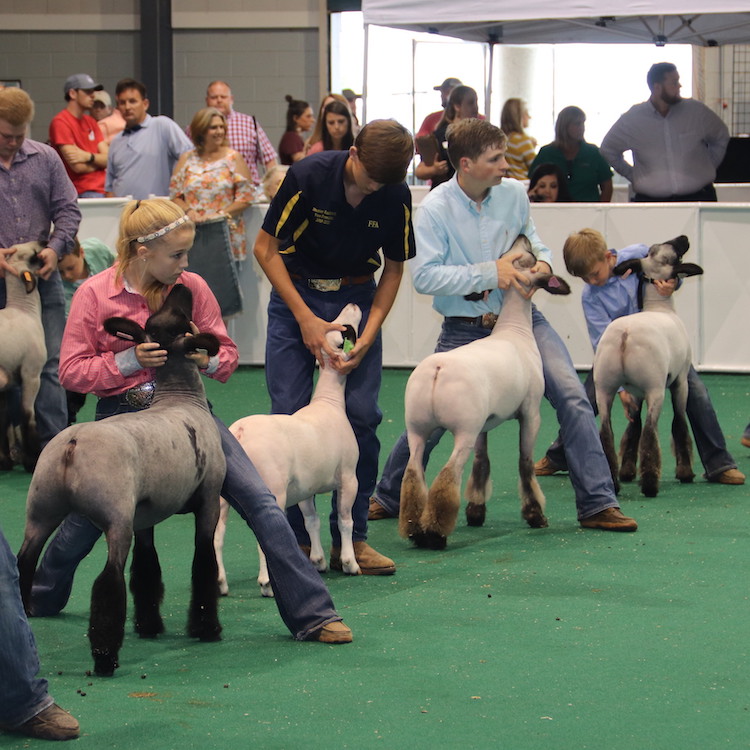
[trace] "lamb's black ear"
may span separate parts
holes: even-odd
[[[130,319],[122,317],[111,317],[104,321],[104,329],[112,335],[138,344],[148,341],[147,335],[144,329],[137,323]]]
[[[569,295],[571,292],[569,285],[563,278],[553,274],[545,274],[534,280],[534,285],[539,288],[544,290],[553,295]]]
[[[683,278],[697,275],[701,275],[704,273],[703,269],[699,265],[692,263],[680,263],[675,268],[675,277],[679,278]]]
[[[679,257],[682,257],[686,253],[689,248],[689,241],[686,235],[681,235],[668,242],[672,244],[675,250]]]
[[[192,320],[193,297],[190,289],[181,283],[174,286],[165,300],[162,310],[167,309],[176,310],[184,314],[187,320]]]
[[[613,270],[614,275],[623,276],[627,271],[631,271],[635,273],[640,273],[642,270],[642,263],[641,259],[633,259],[617,264]]]
[[[189,336],[184,339],[184,349],[185,353],[189,353],[199,349],[205,349],[211,358],[216,355],[220,348],[220,343],[218,338],[212,334],[208,333],[200,333],[193,336]]]

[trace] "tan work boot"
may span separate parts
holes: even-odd
[[[737,469],[728,469],[716,476],[708,479],[709,482],[731,485],[743,485],[745,482],[745,475]]]
[[[307,640],[330,644],[341,644],[353,642],[352,630],[341,621],[335,621],[323,625],[308,636]]]
[[[621,512],[619,508],[610,507],[594,515],[580,521],[580,527],[588,529],[593,529],[610,531],[629,532],[636,531],[638,527],[637,523],[634,519],[627,517]]]
[[[69,713],[54,703],[18,727],[12,728],[0,726],[3,730],[14,733],[21,734],[34,738],[49,740],[68,740],[78,738],[80,733],[79,722]]]
[[[534,472],[536,476],[551,476],[564,470],[555,464],[546,456],[545,456],[534,464]]]
[[[369,501],[368,518],[370,521],[387,519],[392,517],[380,503],[372,496]]]
[[[394,561],[379,553],[364,541],[357,541],[353,543],[356,561],[359,565],[361,574],[366,575],[391,575],[395,573],[396,568]],[[330,568],[334,570],[342,571],[342,564],[340,559],[341,551],[340,547],[331,547]]]

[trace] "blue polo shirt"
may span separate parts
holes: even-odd
[[[354,209],[346,200],[344,185],[344,167],[348,157],[348,151],[328,151],[306,157],[293,165],[288,172],[265,217],[262,229],[280,240],[280,251],[289,272],[308,278],[332,278],[367,275],[376,271],[381,265],[379,250],[389,259],[402,262],[416,255],[411,219],[412,207],[410,191],[405,184],[387,185],[367,196]]]
[[[152,195],[169,197],[169,184],[172,172],[180,154],[194,147],[192,142],[173,120],[165,116],[146,116],[142,124],[131,130],[127,129],[114,138],[109,149],[105,189],[117,197],[131,195],[135,199],[145,199]]]

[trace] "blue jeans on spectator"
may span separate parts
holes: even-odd
[[[79,193],[78,198],[105,198],[105,193],[98,191],[90,190]]]
[[[725,439],[707,389],[695,370],[691,365],[688,375],[687,415],[691,425],[697,449],[707,477],[710,481],[729,469],[736,469],[737,465],[727,448]],[[547,458],[561,470],[568,470],[562,438],[560,434],[547,451]],[[593,376],[593,371],[590,371],[584,384],[586,392],[595,414],[598,414]]]
[[[67,404],[65,392],[59,381],[58,372],[60,348],[65,324],[65,302],[63,284],[59,273],[56,269],[47,281],[40,278],[38,286],[42,311],[42,322],[44,330],[47,353],[47,360],[42,371],[39,391],[35,403],[35,411],[38,431],[42,447],[59,432],[67,427]],[[6,306],[6,292],[4,279],[0,279],[0,309]]]
[[[348,375],[345,394],[347,415],[357,438],[360,454],[357,470],[358,490],[353,509],[353,541],[364,541],[367,537],[367,519],[370,497],[374,489],[377,478],[380,444],[376,431],[383,417],[378,404],[382,373],[382,339],[379,333],[377,338],[358,367]],[[309,403],[312,395],[315,359],[303,343],[298,323],[279,294],[272,290],[268,308],[268,322],[266,352],[266,381],[271,400],[271,412],[277,414],[291,414]],[[333,321],[348,303],[358,304],[362,312],[361,330],[365,328],[375,291],[375,282],[343,286],[337,291],[322,292],[310,289],[304,281],[294,281],[297,290],[314,314],[324,320]],[[303,516],[296,505],[287,510],[287,515],[300,544],[310,545],[309,537],[304,527]],[[330,517],[330,524],[333,547],[340,547],[341,539],[338,527],[336,492],[334,492]]]
[[[279,612],[285,624],[297,640],[303,640],[326,623],[342,620],[335,610],[329,593],[319,574],[299,548],[285,516],[239,443],[220,420],[215,417],[227,463],[227,471],[221,494],[239,513],[253,531],[267,559],[269,574]],[[83,516],[73,513],[68,516],[49,545],[33,581],[31,605],[34,616],[47,616],[59,613],[67,603],[72,587],[75,570],[82,559],[89,553],[102,532]],[[135,409],[118,404],[118,398],[99,399],[96,418],[101,419]]]
[[[570,478],[574,488],[578,519],[582,520],[611,507],[619,508],[608,464],[603,452],[593,412],[563,341],[538,309],[533,305],[532,312],[533,332],[541,355],[545,382],[545,395],[555,409],[565,439],[567,463],[570,468]],[[409,457],[409,447],[404,432],[389,455],[381,478],[373,496],[390,515],[397,516],[399,511],[401,482]],[[445,319],[435,351],[448,351],[491,334],[490,330],[453,319]],[[431,451],[439,441],[445,430],[436,430],[428,441],[425,451],[425,467]]]
[[[0,528],[0,675],[0,725],[13,729],[23,724],[51,705],[54,699],[48,694],[48,681],[37,676],[40,666],[34,637],[24,611],[19,588],[19,579],[15,556]]]

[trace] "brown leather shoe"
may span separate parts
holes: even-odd
[[[745,482],[745,475],[737,469],[729,469],[714,477],[708,479],[709,482],[718,483],[728,485],[743,485]]]
[[[360,567],[361,574],[366,575],[391,575],[395,573],[396,569],[394,561],[379,553],[364,541],[357,541],[353,544],[355,553],[355,557]],[[340,557],[341,551],[339,547],[331,547],[330,568],[334,570],[342,571],[342,565]]]
[[[588,529],[593,529],[610,531],[629,532],[636,531],[638,527],[637,523],[634,519],[624,516],[619,508],[610,507],[594,515],[580,521],[580,527]]]
[[[750,437],[746,436],[743,435],[743,436],[740,441],[743,446],[750,448]]]
[[[54,703],[21,725],[14,728],[0,727],[6,731],[25,735],[34,738],[49,740],[68,740],[78,738],[80,733],[79,722],[69,713]]]
[[[368,519],[370,521],[387,519],[392,517],[380,503],[375,498],[371,497],[369,502]]]
[[[335,621],[326,624],[316,630],[307,637],[307,640],[330,644],[338,644],[351,643],[353,638],[351,629],[341,621]]]
[[[555,464],[546,456],[545,456],[534,464],[534,472],[536,476],[549,476],[557,474],[555,473],[566,471]]]

